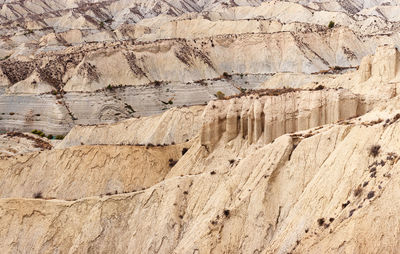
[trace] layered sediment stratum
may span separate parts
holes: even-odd
[[[53,134],[65,134],[76,125],[109,123],[140,116],[159,114],[172,107],[204,104],[215,98],[215,94],[220,91],[227,95],[238,93],[243,88],[252,89],[263,83],[276,73],[316,73],[337,67],[344,71],[357,67],[363,57],[374,52],[377,47],[384,44],[397,45],[399,24],[396,15],[399,7],[397,2],[329,2],[309,1],[300,3],[277,1],[145,1],[74,1],[62,2],[55,0],[49,2],[41,1],[1,2],[0,19],[0,58],[0,131],[29,131],[36,129]],[[30,122],[24,121],[32,112],[35,116]],[[332,28],[327,27],[330,21],[336,22]],[[290,82],[279,86],[291,86]]]

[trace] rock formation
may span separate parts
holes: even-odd
[[[0,95],[0,131],[7,131],[0,135],[0,249],[2,253],[344,253],[397,253],[399,248],[400,178],[400,125],[398,23],[399,1],[248,1],[134,0],[92,1],[80,0],[22,1],[0,0]],[[51,135],[66,134],[64,140],[53,140]]]
[[[215,98],[216,92],[220,91],[227,95],[237,94],[241,88],[252,89],[265,82],[273,75],[280,72],[308,74],[322,72],[335,67],[346,69],[358,66],[364,56],[374,53],[376,48],[384,44],[398,45],[396,15],[397,3],[352,1],[345,4],[340,1],[329,2],[303,1],[170,1],[166,2],[152,1],[72,1],[65,2],[54,0],[49,3],[38,0],[33,5],[31,1],[5,1],[1,5],[0,31],[2,31],[0,54],[0,115],[0,131],[18,131],[29,132],[37,128],[47,133],[64,135],[76,125],[100,124],[114,122],[140,116],[159,114],[173,106],[186,106],[203,104]],[[28,124],[20,121],[30,110],[45,112]],[[331,28],[327,27],[330,21],[336,24]],[[53,123],[45,126],[46,121]]]
[[[305,91],[287,92],[283,91],[282,94],[260,96],[256,95],[252,95],[240,98],[236,98],[226,101],[214,101],[209,103],[203,114],[204,120],[200,138],[203,145],[212,146],[216,144],[225,132],[227,142],[239,136],[248,140],[249,144],[255,143],[260,140],[264,144],[269,143],[279,136],[288,133],[292,133],[336,122],[358,116],[365,113],[357,96],[348,91],[342,90],[322,90],[320,91]]]

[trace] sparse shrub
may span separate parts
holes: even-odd
[[[323,226],[325,221],[325,219],[323,218],[321,218],[317,220],[317,222],[319,226]]]
[[[350,201],[346,201],[348,202],[342,204],[342,209],[346,208],[350,203]]]
[[[374,191],[370,191],[367,195],[367,198],[370,199],[374,197],[375,193]]]
[[[14,115],[15,113],[14,112],[10,112],[9,115]]]
[[[215,171],[211,171],[210,173],[211,175],[215,175],[217,173]]]
[[[33,194],[33,198],[38,199],[43,198],[42,193],[43,192],[38,191],[40,192],[37,192]]]
[[[223,212],[226,217],[229,217],[230,213],[230,210],[226,209],[225,208],[224,212]]]
[[[1,59],[0,60],[0,61],[7,60],[9,58],[10,58],[11,55],[8,55],[6,56]]]
[[[330,21],[328,25],[328,28],[332,29],[335,25],[335,22],[334,21]]]
[[[227,73],[228,72],[223,72],[223,78],[227,79],[231,79],[232,77],[233,76]]]
[[[104,27],[104,22],[102,20],[99,24],[100,29],[103,29]]]
[[[53,135],[51,134],[50,134],[46,137],[49,139],[53,139]]]
[[[136,112],[132,107],[132,106],[126,103],[125,104],[125,108],[128,109],[131,113],[135,113]]]
[[[369,154],[370,156],[377,157],[379,155],[381,146],[379,145],[374,145],[370,147]]]
[[[185,154],[188,150],[188,148],[183,148],[182,151],[182,156],[185,155]]]
[[[171,158],[170,160],[169,158],[169,166],[172,167],[176,165],[177,161],[176,161]]]
[[[34,33],[33,30],[29,29],[23,34],[26,35],[33,34]]]
[[[353,193],[355,197],[357,197],[362,193],[362,189],[361,186],[358,186],[354,191],[354,193]]]
[[[53,95],[57,95],[57,90],[52,90],[51,93]]]
[[[225,94],[223,92],[219,91],[217,91],[215,95],[217,98],[218,99],[220,100],[225,99]]]
[[[57,135],[55,138],[58,140],[63,140],[64,138],[64,136],[62,135]]]
[[[400,119],[400,114],[396,114],[394,117],[393,122],[394,122]]]
[[[31,132],[32,133],[41,137],[45,137],[46,136],[45,133],[39,130],[36,130],[36,129]]]
[[[315,88],[313,89],[316,91],[323,90],[325,87],[323,85],[319,85]]]
[[[233,165],[235,161],[236,160],[233,159],[229,160],[230,165]]]

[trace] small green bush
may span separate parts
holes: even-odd
[[[220,98],[220,100],[225,98],[225,94],[223,92],[219,91],[217,91],[215,95],[219,100]]]
[[[41,137],[46,137],[45,133],[39,130],[35,130],[37,129],[34,130],[30,132]]]
[[[64,138],[64,136],[62,135],[57,135],[55,138],[58,140],[63,140]]]
[[[335,22],[334,21],[330,21],[328,25],[328,26],[330,29],[334,27],[335,26]]]

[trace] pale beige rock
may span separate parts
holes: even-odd
[[[0,158],[0,197],[32,197],[36,193],[42,193],[44,198],[71,199],[102,195],[137,191],[154,185],[165,178],[171,167],[169,160],[177,161],[181,156],[182,149],[184,145],[161,147],[107,146],[81,146],[77,148],[60,149],[49,151],[30,153],[23,156]],[[64,159],[74,157],[78,158],[72,161]]]
[[[258,99],[258,95],[252,95],[227,101],[218,101],[209,103],[203,114],[204,122],[200,137],[202,145],[213,147],[226,132],[226,140],[229,141],[239,135],[248,140],[249,144],[256,143],[259,139],[263,143],[268,143],[280,136],[287,133],[291,133],[315,127],[340,121],[364,114],[362,104],[357,95],[345,90],[340,89],[338,90],[306,91],[286,93],[276,96],[263,96]]]
[[[84,144],[88,145],[105,144],[125,145],[146,144],[158,145],[163,144],[169,145],[173,143],[184,143],[197,136],[202,124],[202,114],[205,106],[196,106],[185,108],[173,108],[160,115],[153,116],[136,119],[132,119],[108,125],[82,126],[75,126],[64,139],[61,143],[57,145],[57,148],[64,148],[72,146],[78,146]]]
[[[399,197],[400,125],[398,29],[399,1],[370,0],[328,1],[244,1],[119,0],[113,1],[57,0],[0,1],[1,28],[0,55],[11,57],[0,62],[0,126],[38,127],[60,133],[69,130],[74,124],[97,119],[111,124],[75,127],[57,147],[49,151],[37,151],[23,138],[0,136],[0,165],[0,250],[5,253],[319,253],[397,253],[399,248]],[[264,88],[297,87],[298,91],[277,90],[275,96],[262,95],[262,91],[248,91],[247,95],[224,100],[214,100],[218,91],[231,95],[263,84]],[[173,108],[160,115],[136,118],[114,123],[118,119],[136,116],[137,112],[159,112],[189,102],[203,103],[211,100],[207,106]],[[330,20],[336,21],[335,28],[326,28]],[[58,89],[57,95],[50,94],[50,87]],[[33,79],[38,79],[38,86],[31,88]],[[30,124],[32,116],[37,117],[34,124]]]

